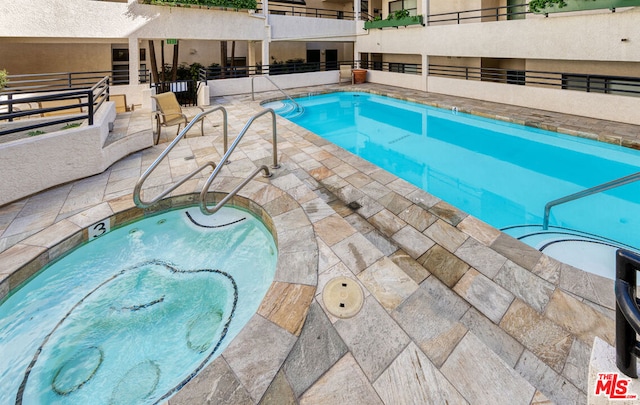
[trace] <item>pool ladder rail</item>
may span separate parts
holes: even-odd
[[[304,111],[303,107],[298,104],[292,97],[281,88],[267,75],[263,75],[261,76],[252,76],[251,82],[252,92],[252,100],[255,101],[254,86],[254,79],[257,77],[261,77],[267,80],[271,83],[295,106],[295,111],[299,114],[300,114]]]
[[[585,197],[608,190],[622,186],[640,180],[640,171],[608,182],[565,196],[549,202],[545,205],[544,212],[542,229],[547,230],[549,226],[549,220],[550,212],[552,207],[558,205]]]
[[[199,205],[201,212],[206,215],[213,215],[232,198],[262,170],[264,178],[273,176],[267,165],[262,165],[256,169],[217,204],[209,209],[207,199],[210,187],[224,165],[230,163],[229,158],[245,134],[256,119],[266,114],[271,114],[272,120],[273,165],[270,167],[277,170],[280,166],[277,159],[277,143],[276,114],[272,109],[268,108],[254,115],[249,119],[232,144],[228,148],[228,115],[226,110],[222,105],[199,113],[193,118],[169,145],[143,173],[135,185],[133,195],[134,204],[141,208],[149,208],[157,203],[190,179],[207,167],[211,167],[213,171],[200,192]],[[141,196],[143,184],[151,174],[192,127],[206,116],[216,111],[221,111],[223,115],[223,129],[224,149],[225,153],[218,164],[212,161],[206,162],[152,199],[148,201],[144,201]]]

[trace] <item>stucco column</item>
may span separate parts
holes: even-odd
[[[139,84],[139,67],[140,63],[139,54],[139,42],[138,38],[133,38],[129,37],[129,81],[130,85],[135,85]]]
[[[356,22],[358,22],[360,19],[360,11],[361,13],[360,6],[360,0],[354,0],[353,5],[354,3],[354,17]]]
[[[429,8],[430,4],[429,5],[430,0],[421,0],[422,2],[422,7],[424,20],[425,25],[428,25],[427,19],[428,19],[429,12]]]
[[[268,4],[268,0],[264,0],[262,3],[263,9],[262,11],[265,17],[265,23],[268,27],[269,23],[269,17]]]
[[[256,50],[255,41],[247,41],[247,59],[248,57],[247,65],[251,67],[255,66],[256,64],[256,54],[255,56]]]
[[[270,52],[269,47],[270,43],[268,39],[266,37],[262,42],[262,66],[263,72],[267,71],[269,67],[270,59]],[[270,29],[270,26],[265,28]]]
[[[429,56],[423,53],[422,58],[422,73],[423,89],[424,91],[428,91],[428,74],[429,60]]]

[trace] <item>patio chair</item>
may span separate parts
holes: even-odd
[[[176,136],[180,133],[180,127],[190,122],[193,117],[188,117],[182,112],[182,108],[173,92],[168,92],[150,96],[156,100],[156,105],[159,111],[154,111],[157,127],[157,136],[155,139],[157,144],[160,137],[161,128],[178,125]],[[201,131],[201,135],[204,136],[203,127],[203,120],[200,120]],[[205,110],[200,107],[197,107],[203,111]]]
[[[38,102],[38,107],[41,109],[53,108],[70,106],[78,104],[82,102],[80,98],[70,98],[72,99],[50,100],[42,101]],[[79,114],[83,113],[83,109],[80,107],[73,107],[59,110],[43,112],[41,114],[42,117],[54,117],[62,115],[75,114]]]
[[[353,76],[352,69],[351,65],[340,65],[340,69],[339,84],[346,80],[351,82],[351,84],[354,84],[353,80]]]
[[[130,112],[134,110],[134,106],[132,105],[127,104],[126,94],[110,94],[109,99],[115,103],[116,111],[117,113],[121,113]]]

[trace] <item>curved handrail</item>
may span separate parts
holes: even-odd
[[[266,79],[270,82],[289,100],[296,106],[296,111],[299,111],[303,108],[294,100],[283,90],[268,76],[266,75],[262,75],[264,76],[253,76],[251,81],[252,87],[252,100],[256,101],[255,100],[254,91],[254,79],[257,77],[262,77]]]
[[[255,120],[265,114],[270,113],[272,117],[272,123],[273,163],[272,168],[276,169],[280,167],[277,161],[277,143],[276,120],[276,115],[273,109],[268,108],[256,114],[249,119],[246,124],[222,158],[218,165],[210,175],[202,189],[200,196],[200,209],[203,214],[210,215],[215,213],[243,187],[261,171],[264,171],[263,177],[269,177],[272,175],[265,164],[256,169],[252,174],[233,190],[211,209],[207,208],[207,197],[211,184],[218,175],[220,171],[241,140]]]
[[[174,147],[198,121],[202,120],[206,115],[219,110],[223,112],[223,129],[225,140],[227,136],[228,121],[226,108],[219,106],[200,113],[195,116],[176,137],[171,143],[146,170],[139,179],[134,188],[133,196],[134,204],[141,208],[147,208],[156,203],[183,184],[206,167],[210,166],[215,170],[216,164],[210,161],[199,167],[195,170],[188,174],[175,184],[160,194],[150,201],[143,201],[141,197],[141,192],[143,184],[150,175],[157,167],[162,160],[169,154]]]
[[[640,255],[624,249],[618,249],[616,253],[616,264],[615,295],[616,300],[615,319],[616,334],[615,338],[616,348],[616,364],[619,370],[629,377],[637,379],[637,357],[640,353],[636,336],[640,331],[640,310],[636,293],[637,285],[637,272],[640,267]]]
[[[588,196],[624,185],[640,180],[640,172],[639,172],[626,176],[583,190],[549,202],[545,205],[543,223],[543,230],[548,230],[550,210],[553,206],[561,204]]]

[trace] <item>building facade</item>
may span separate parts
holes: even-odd
[[[637,29],[640,7],[603,8],[587,11],[530,13],[526,4],[509,0],[395,0],[282,2],[264,1],[254,10],[229,10],[142,4],[139,0],[119,1],[68,0],[64,1],[26,0],[5,0],[0,18],[0,69],[6,69],[11,75],[57,72],[109,71],[121,78],[122,90],[138,105],[142,88],[148,88],[151,46],[160,66],[173,63],[174,43],[179,42],[177,62],[184,66],[232,64],[236,66],[254,68],[247,75],[266,73],[270,66],[296,61],[317,64],[316,72],[284,76],[277,82],[284,88],[336,82],[338,66],[345,63],[368,68],[368,81],[413,89],[498,102],[636,124],[640,124],[640,33]],[[365,20],[385,20],[403,10],[412,16],[422,16],[421,23],[404,26],[365,29]],[[249,77],[212,81],[212,95],[250,92]],[[623,5],[633,4],[634,0],[618,0]]]

